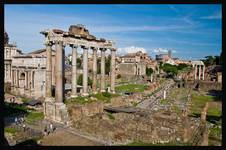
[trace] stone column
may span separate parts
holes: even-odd
[[[197,65],[195,65],[195,74],[194,72],[195,76],[195,81],[197,77]]]
[[[94,94],[97,93],[97,48],[92,48],[93,52],[93,78],[92,89]]]
[[[55,63],[56,63],[55,74],[56,82],[55,95],[55,99],[56,103],[63,103],[64,95],[64,79],[63,81],[64,75],[63,77],[64,73],[64,64],[65,60],[64,62],[63,50],[64,52],[63,47],[63,41],[56,41],[55,45],[56,49],[56,55],[55,60],[56,58]]]
[[[88,94],[88,47],[83,46],[82,49],[83,47],[83,91],[82,95],[85,96],[89,95]]]
[[[12,74],[11,78],[12,86],[14,86],[14,70],[12,70]]]
[[[44,44],[46,45],[46,73],[45,88],[46,88],[45,93],[46,91],[45,96],[47,99],[52,97],[52,45],[53,44],[49,43]]]
[[[19,70],[17,70],[17,74],[16,72],[17,76],[17,77],[16,80],[17,78],[16,84],[19,89]]]
[[[200,81],[201,73],[201,65],[199,65],[198,74],[199,72],[198,78]]]
[[[205,78],[205,65],[203,65],[203,74],[202,72],[203,76],[202,75],[203,79],[202,77],[203,81]]]
[[[105,92],[105,53],[106,49],[102,48],[100,49],[101,51],[101,79],[100,88],[100,92]]]
[[[72,90],[71,97],[76,97],[77,95],[77,46],[75,45],[70,45],[72,48]]]
[[[111,49],[111,92],[114,93],[115,93],[115,67],[116,63],[115,65],[116,53],[116,49]]]
[[[25,71],[25,88],[28,89],[28,71]]]

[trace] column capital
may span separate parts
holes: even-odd
[[[89,46],[83,45],[81,45],[81,48],[84,49],[89,49]]]
[[[118,49],[114,48],[109,49],[112,51],[116,51]]]
[[[99,48],[101,52],[102,51],[106,51],[108,49],[104,48]]]
[[[93,50],[98,50],[98,48],[96,47],[89,47]]]
[[[78,48],[78,45],[76,44],[70,44],[68,45],[72,48]]]

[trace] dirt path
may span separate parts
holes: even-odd
[[[97,146],[102,144],[97,143],[92,141],[76,135],[65,131],[66,130],[61,129],[57,129],[55,132],[49,135],[44,137],[42,140],[41,145],[48,146]]]

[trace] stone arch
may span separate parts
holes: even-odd
[[[20,74],[20,80],[25,80],[25,74],[26,73],[22,72]]]

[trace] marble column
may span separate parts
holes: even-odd
[[[72,90],[71,97],[76,97],[77,95],[77,46],[75,45],[70,45],[72,48]]]
[[[199,73],[198,78],[200,81],[201,73],[201,65],[199,65],[198,72]]]
[[[17,78],[16,79],[16,85],[19,89],[19,70],[17,70],[16,73]]]
[[[56,66],[55,71],[56,84],[55,93],[55,102],[58,103],[63,103],[64,95],[64,79],[63,81],[64,75],[63,77],[64,73],[64,61],[65,63],[63,53],[64,50],[63,47],[63,41],[56,41],[55,44],[56,53],[55,62]]]
[[[195,74],[194,72],[195,76],[195,81],[197,77],[197,65],[195,65]]]
[[[88,47],[82,46],[83,50],[83,92],[82,94],[83,96],[87,96],[88,94]]]
[[[52,45],[53,44],[49,43],[44,44],[46,45],[46,73],[45,88],[45,93],[46,91],[45,96],[47,98],[51,98],[52,96]]]
[[[93,76],[92,89],[94,94],[97,93],[97,48],[92,48],[93,52]]]
[[[105,53],[106,49],[102,48],[100,49],[101,51],[101,79],[100,88],[100,92],[105,92]]]
[[[28,71],[25,71],[25,82],[26,80],[25,84],[25,88],[28,89],[28,79],[29,81],[28,76]]]
[[[116,53],[116,49],[111,49],[111,92],[114,93],[115,93],[115,67],[116,63],[115,65]]]
[[[11,78],[12,86],[14,86],[14,70],[12,70],[12,77]]]
[[[203,77],[202,79],[204,80],[205,78],[205,65],[203,65],[203,71],[202,69],[203,73],[201,74],[203,74],[202,78]]]

